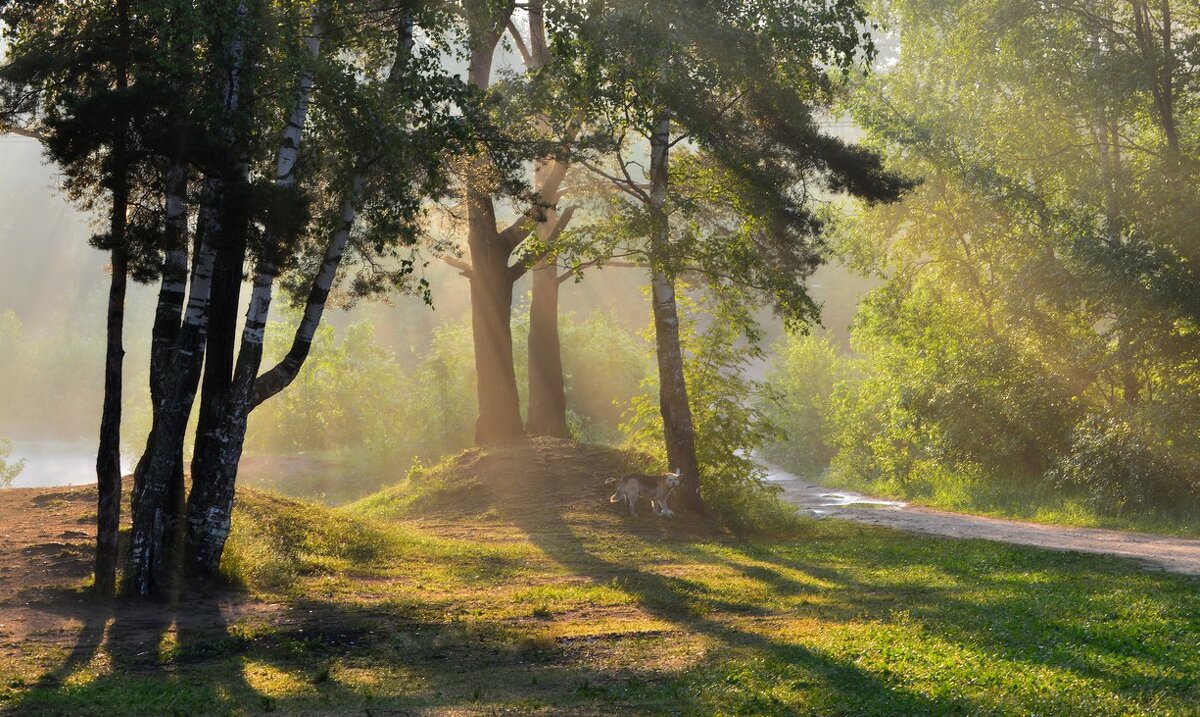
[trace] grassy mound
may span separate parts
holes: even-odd
[[[628,515],[626,508],[608,501],[616,486],[611,481],[623,475],[646,470],[645,458],[619,449],[552,438],[535,438],[498,446],[470,449],[430,467],[417,466],[401,483],[345,507],[345,511],[358,516],[389,520],[414,518],[475,519],[512,522],[529,527],[553,528],[555,523],[597,522],[638,532],[665,533],[709,533],[708,521],[680,509],[672,520],[655,516],[644,500],[639,506],[639,517],[617,522]]]

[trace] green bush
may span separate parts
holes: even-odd
[[[1174,513],[1188,513],[1198,508],[1200,488],[1195,477],[1200,469],[1196,456],[1173,450],[1171,445],[1157,441],[1146,421],[1129,420],[1121,417],[1091,416],[1076,428],[1070,450],[1061,457],[1054,470],[1054,475],[1062,486],[1068,489],[1081,489],[1094,507],[1129,513],[1144,512],[1148,509],[1167,507]]]
[[[7,439],[0,439],[0,488],[8,487],[22,471],[25,465],[24,459],[10,460],[12,447],[11,442]]]

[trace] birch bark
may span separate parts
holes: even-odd
[[[183,315],[173,346],[168,349],[169,335],[175,333],[167,317],[175,311],[174,303],[183,297],[177,268],[181,255],[168,252],[159,299],[165,303],[161,339],[157,347],[160,370],[151,383],[159,387],[159,397],[153,402],[154,422],[146,450],[138,464],[131,503],[132,509],[131,552],[128,579],[131,593],[142,596],[161,593],[168,585],[165,563],[167,545],[165,539],[182,495],[182,467],[184,439],[204,359],[216,253],[215,237],[220,236],[225,180],[217,174],[205,179],[200,199],[191,280]],[[247,3],[239,3],[236,12],[237,31],[224,49],[229,68],[223,90],[223,112],[228,124],[240,108],[245,47],[240,26],[250,11]],[[168,203],[181,213],[175,216],[176,228],[186,225],[186,179],[176,175],[167,187]]]
[[[262,359],[263,343],[282,246],[282,237],[269,234],[257,263],[253,287],[240,342],[240,347],[228,390],[214,397],[212,428],[204,433],[204,444],[198,440],[192,466],[193,482],[187,505],[188,527],[188,559],[193,573],[200,578],[215,577],[230,527],[236,477],[252,402],[255,380]],[[301,75],[296,92],[296,102],[284,128],[277,158],[275,185],[287,190],[296,184],[296,169],[315,78],[311,70]],[[307,52],[314,61],[318,56],[323,33],[323,8],[318,6],[306,44]]]
[[[657,359],[660,384],[660,408],[664,425],[664,435],[670,468],[681,472],[681,490],[684,503],[695,510],[703,510],[699,480],[699,471],[695,448],[695,435],[686,386],[674,278],[670,271],[669,225],[665,207],[669,180],[670,113],[662,111],[651,137],[650,204],[654,219],[654,227],[650,243],[652,303],[654,319]]]

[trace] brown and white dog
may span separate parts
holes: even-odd
[[[680,485],[680,471],[653,476],[641,474],[628,474],[618,480],[616,491],[610,498],[611,504],[624,500],[631,514],[637,516],[635,505],[639,497],[644,496],[648,498],[656,515],[670,518],[674,513],[667,504],[667,497]]]

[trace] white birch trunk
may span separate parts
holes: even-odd
[[[262,255],[258,260],[232,383],[211,451],[198,451],[193,462],[193,488],[188,501],[189,554],[193,570],[201,577],[215,577],[230,527],[237,468],[240,461],[257,373],[261,364],[264,341],[283,238],[276,235],[268,235]],[[315,78],[311,70],[304,73],[298,83],[295,104],[283,131],[277,157],[276,187],[282,189],[292,188],[296,182],[295,172]],[[318,5],[306,46],[313,62],[318,58],[323,30],[323,7]]]

